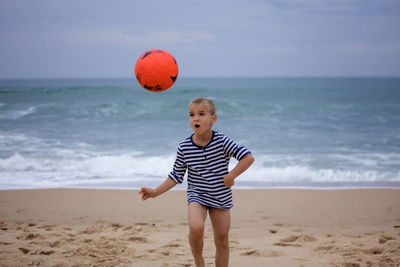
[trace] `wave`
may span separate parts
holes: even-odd
[[[174,155],[164,156],[144,156],[142,152],[137,152],[121,154],[79,153],[67,150],[54,151],[55,156],[51,158],[34,157],[17,153],[8,158],[0,159],[0,189],[23,188],[64,187],[80,187],[137,188],[144,186],[155,186],[165,179],[172,168],[174,160]],[[305,165],[272,166],[263,162],[262,157],[254,165],[237,180],[237,188],[293,184],[306,186],[316,184],[328,185],[332,183],[372,183],[393,182],[400,186],[400,174],[399,170],[386,171],[351,169],[315,168]],[[232,162],[230,166],[234,166],[236,162]]]
[[[327,182],[369,182],[392,181],[400,181],[400,172],[385,172],[357,170],[346,170],[324,169],[316,169],[306,166],[290,166],[286,167],[269,167],[251,169],[244,175],[250,182],[264,182],[283,183],[306,182],[312,183],[316,182],[320,183]]]
[[[37,110],[37,107],[33,106],[34,107],[29,107],[19,110],[11,110],[5,111],[0,114],[0,119],[13,120],[15,120],[23,117],[33,113]],[[1,108],[1,104],[0,106]]]

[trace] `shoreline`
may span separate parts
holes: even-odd
[[[183,190],[173,190],[153,199],[141,201],[137,190],[71,189],[15,190],[0,190],[0,266],[24,266],[28,265],[55,266],[193,266],[191,254],[187,239],[186,194]],[[330,190],[300,189],[233,189],[234,206],[231,211],[232,223],[230,234],[231,266],[356,266],[398,266],[400,262],[400,189],[362,189]],[[212,265],[215,251],[210,221],[208,217],[206,222],[204,256],[207,264]]]
[[[300,182],[287,183],[265,182],[251,182],[239,180],[234,186],[233,190],[271,190],[278,189],[301,190],[346,190],[369,189],[400,189],[400,181],[376,181],[372,182],[368,181],[346,182]],[[160,180],[156,182],[152,181],[141,181],[139,186],[135,183],[119,183],[110,184],[112,183],[94,184],[81,184],[62,186],[50,186],[28,187],[20,187],[4,185],[0,185],[0,191],[25,190],[38,190],[63,189],[110,190],[140,190],[141,186],[155,187],[164,181]],[[187,181],[185,181],[181,184],[179,184],[170,190],[177,191],[185,191],[187,188]]]

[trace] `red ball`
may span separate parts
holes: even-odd
[[[177,79],[178,73],[178,65],[175,59],[171,54],[164,50],[160,49],[152,49],[143,53],[138,59],[135,66],[135,75],[140,85],[147,90],[153,92],[159,92],[164,91],[171,87]]]

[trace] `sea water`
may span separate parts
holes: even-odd
[[[112,188],[129,189],[144,186],[155,186],[165,180],[172,168],[175,159],[177,144],[192,134],[188,119],[188,102],[197,97],[208,97],[216,102],[218,119],[213,129],[226,134],[240,144],[251,150],[256,160],[249,170],[236,180],[236,188],[294,187],[301,188],[400,187],[400,78],[179,78],[174,86],[165,92],[153,93],[145,90],[133,79],[98,79],[0,80],[0,189],[39,188]],[[230,169],[236,164],[236,160],[232,159]],[[176,188],[185,189],[185,183]]]

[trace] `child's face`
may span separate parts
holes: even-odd
[[[212,125],[216,122],[217,116],[216,114],[212,115],[210,112],[208,105],[204,104],[190,104],[189,107],[189,117],[190,125],[193,130],[196,134],[201,134],[209,131],[212,129]]]

